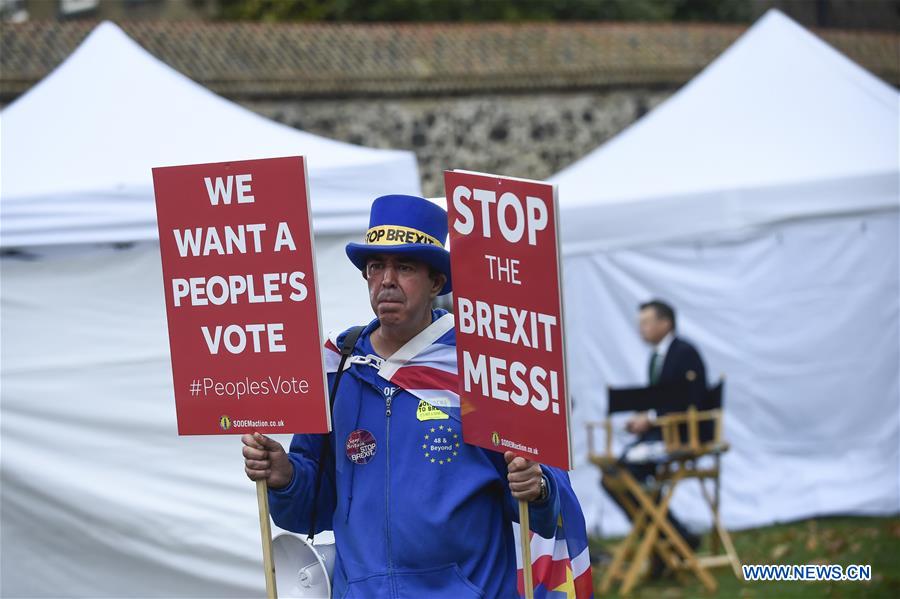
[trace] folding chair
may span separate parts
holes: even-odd
[[[742,579],[741,564],[729,534],[722,524],[720,514],[720,493],[721,457],[730,447],[722,438],[723,424],[723,413],[722,409],[724,382],[723,378],[702,397],[700,406],[689,405],[685,412],[665,414],[656,421],[661,426],[666,452],[669,458],[661,475],[663,480],[672,479],[672,487],[678,482],[673,477],[677,476],[677,480],[692,479],[698,480],[702,494],[712,513],[713,528],[710,540],[711,554],[697,557],[699,564],[704,568],[730,566],[738,579]],[[701,465],[701,458],[712,457],[712,466]],[[706,481],[712,482],[712,492],[707,488]]]
[[[641,485],[612,453],[612,424],[609,417],[602,423],[588,423],[589,459],[601,469],[607,487],[625,508],[633,523],[631,532],[615,550],[612,561],[601,582],[600,593],[606,593],[615,580],[621,580],[621,594],[628,594],[638,582],[643,566],[654,551],[681,582],[687,582],[687,572],[692,572],[708,591],[713,592],[718,586],[706,568],[721,564],[721,556],[699,558],[668,520],[669,504],[678,482],[686,478],[698,478],[705,497],[713,510],[715,530],[720,537],[714,541],[716,549],[720,538],[726,547],[728,562],[739,571],[739,564],[732,544],[718,517],[719,490],[718,485],[719,457],[728,447],[721,440],[721,409],[722,383],[716,386],[702,400],[702,412],[693,405],[687,383],[683,385],[656,386],[648,388],[609,390],[609,414],[624,411],[640,411],[654,408],[668,411],[657,422],[661,427],[665,452],[656,459],[656,472],[653,485]],[[597,453],[594,448],[594,429],[602,426],[606,434],[605,452]],[[717,464],[711,469],[697,469],[697,460],[704,455],[714,455]],[[714,498],[710,497],[704,485],[706,479],[714,480]]]

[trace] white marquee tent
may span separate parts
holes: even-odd
[[[733,448],[724,459],[723,517],[727,526],[746,527],[824,514],[892,514],[900,511],[900,194],[898,190],[898,93],[777,11],[770,11],[689,84],[626,131],[552,178],[560,186],[571,386],[575,401],[576,454],[582,461],[572,476],[590,524],[608,534],[625,531],[626,521],[598,487],[598,471],[585,463],[584,422],[605,416],[607,387],[645,384],[649,349],[640,342],[636,330],[637,303],[658,296],[670,300],[678,310],[678,330],[700,347],[711,380],[725,373],[726,436]],[[698,527],[710,523],[695,482],[676,492],[674,511]]]
[[[151,56],[112,23],[98,26],[59,68],[2,112],[2,181],[0,189],[0,243],[2,247],[2,508],[2,595],[13,597],[244,597],[264,594],[255,486],[244,477],[238,437],[177,437],[151,175],[154,166],[298,155],[308,157],[310,189],[325,329],[366,321],[371,317],[363,282],[344,255],[343,244],[362,237],[372,198],[384,193],[420,193],[415,157],[409,152],[368,149],[321,138],[269,121],[208,91]]]

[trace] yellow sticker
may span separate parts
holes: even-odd
[[[425,401],[421,399],[417,408],[417,412],[416,416],[419,421],[438,420],[442,420],[449,419],[449,415]]]

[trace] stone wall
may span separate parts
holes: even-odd
[[[585,155],[621,131],[670,95],[673,89],[634,88],[593,92],[359,99],[243,100],[243,105],[265,116],[311,133],[364,146],[413,150],[416,154],[424,193],[428,196],[443,195],[442,171],[450,167],[538,179],[546,178]]]

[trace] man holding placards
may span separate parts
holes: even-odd
[[[451,292],[450,258],[445,246],[448,231],[447,212],[423,198],[397,195],[378,198],[373,204],[365,242],[347,244],[347,255],[366,280],[375,319],[361,330],[350,330],[330,338],[325,347],[329,386],[333,389],[345,342],[348,355],[334,394],[333,433],[325,441],[319,435],[295,435],[288,452],[274,440],[259,434],[243,436],[246,474],[253,480],[267,480],[273,518],[279,526],[297,532],[334,530],[337,550],[333,589],[336,597],[517,597],[516,543],[510,522],[518,521],[518,501],[527,502],[532,531],[553,540],[560,520],[560,497],[574,497],[566,472],[508,453],[490,451],[463,442],[453,315],[431,308],[435,297]],[[317,490],[316,477],[321,467],[321,487]]]

